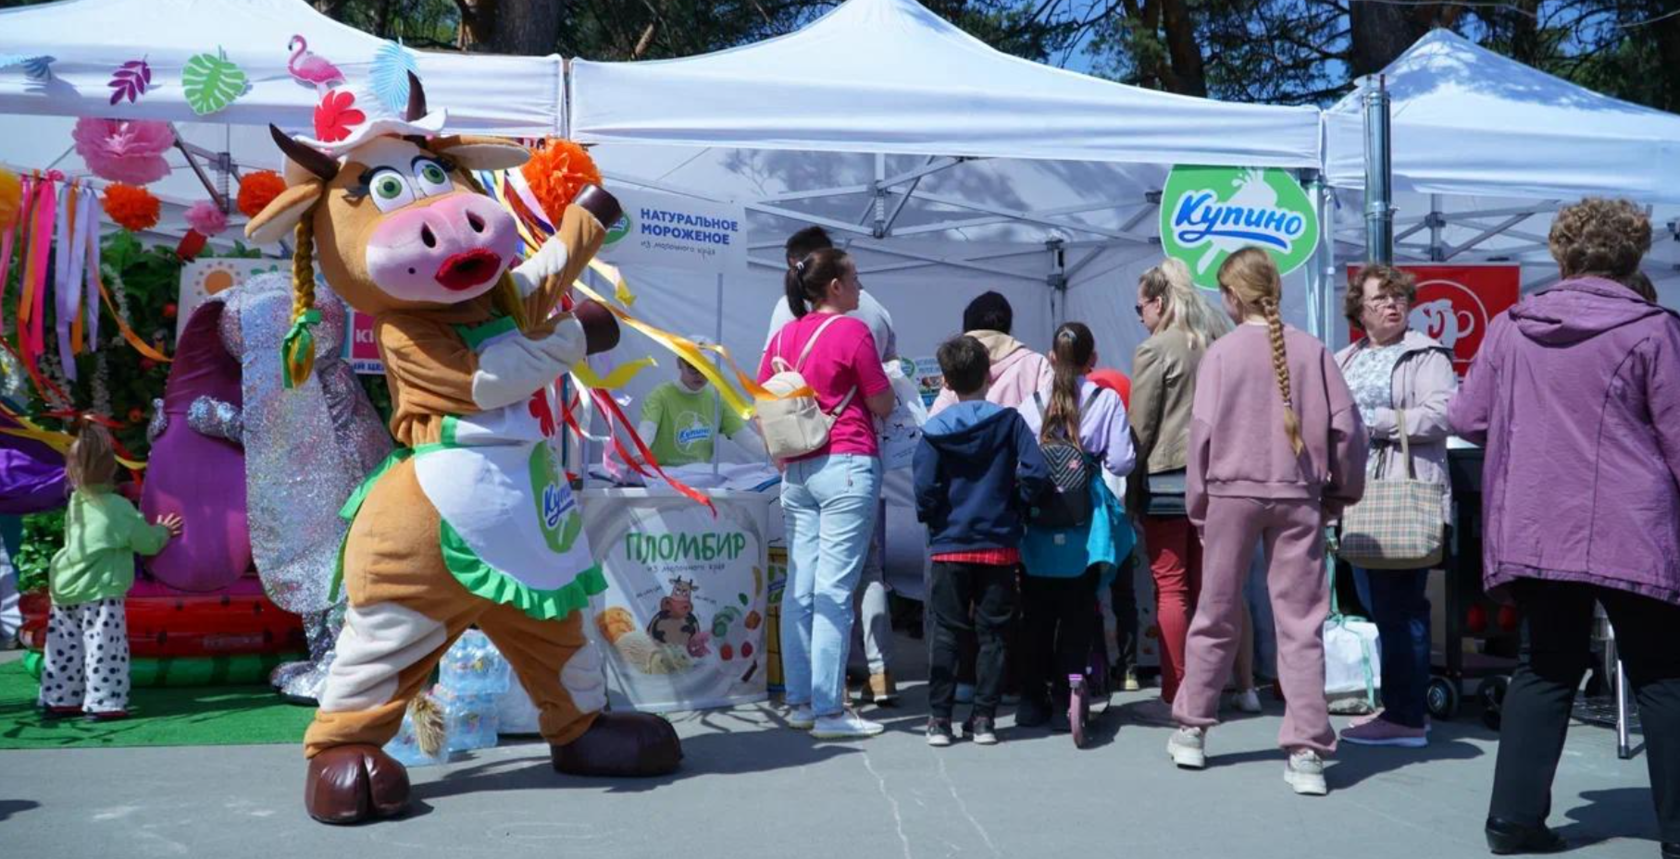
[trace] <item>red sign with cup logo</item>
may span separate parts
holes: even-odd
[[[1410,328],[1431,337],[1453,351],[1455,369],[1462,380],[1493,319],[1517,302],[1520,291],[1520,267],[1513,265],[1425,265],[1398,265],[1417,279],[1417,293],[1409,313]],[[1349,279],[1356,277],[1361,266],[1348,266]],[[1364,335],[1357,328],[1351,328],[1350,335],[1354,340]]]
[[[345,357],[357,374],[383,375],[385,369],[381,359],[374,331],[374,318],[349,309],[350,322],[346,345]]]

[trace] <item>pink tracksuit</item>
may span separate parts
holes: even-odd
[[[1210,727],[1216,724],[1219,697],[1237,652],[1243,583],[1257,538],[1263,541],[1270,561],[1268,580],[1278,638],[1278,671],[1287,705],[1279,743],[1287,750],[1309,749],[1326,756],[1336,748],[1326,703],[1322,625],[1328,613],[1328,581],[1323,549],[1323,527],[1363,493],[1368,438],[1351,395],[1331,353],[1316,339],[1287,325],[1284,332],[1294,409],[1300,420],[1303,452],[1295,455],[1285,430],[1283,401],[1274,375],[1271,344],[1266,326],[1245,323],[1210,347],[1199,368],[1188,451],[1187,500],[1190,518],[1202,532],[1204,580],[1187,641],[1185,677],[1174,702],[1174,718],[1183,726]]]

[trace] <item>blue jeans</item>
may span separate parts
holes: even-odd
[[[1370,612],[1380,635],[1382,716],[1386,721],[1412,728],[1422,728],[1425,724],[1427,690],[1431,668],[1431,608],[1427,595],[1428,570],[1368,570],[1356,567],[1354,571],[1356,587],[1361,600]]]
[[[781,496],[787,528],[790,567],[781,610],[781,646],[787,703],[794,706],[809,704],[818,716],[840,715],[845,703],[845,668],[853,619],[852,599],[876,525],[876,505],[881,492],[882,468],[879,458],[839,453],[790,463],[784,474]]]

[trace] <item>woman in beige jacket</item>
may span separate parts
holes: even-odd
[[[1184,501],[1186,454],[1197,371],[1201,358],[1215,339],[1231,330],[1230,319],[1198,294],[1185,263],[1170,259],[1144,273],[1139,282],[1136,313],[1152,335],[1135,350],[1129,418],[1138,440],[1138,462],[1146,464],[1146,478],[1130,480],[1128,509],[1138,516],[1157,593],[1157,620],[1160,631],[1162,692],[1160,702],[1151,702],[1138,712],[1147,720],[1170,724],[1170,708],[1184,674],[1184,655],[1186,636],[1199,593],[1201,577],[1201,540],[1187,517]],[[1252,688],[1252,643],[1239,658],[1236,674],[1241,709],[1258,711],[1259,705]]]

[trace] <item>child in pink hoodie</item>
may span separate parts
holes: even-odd
[[[963,319],[964,332],[980,341],[988,352],[991,367],[986,401],[1007,408],[1018,408],[1040,390],[1049,390],[1053,376],[1051,364],[1045,355],[1036,352],[1011,336],[1013,316],[1011,306],[1005,297],[995,292],[986,292],[974,299],[965,309]],[[948,387],[943,387],[930,409],[930,417],[957,403],[957,395]]]
[[[1279,675],[1287,703],[1279,744],[1290,753],[1284,776],[1298,794],[1327,794],[1322,757],[1334,751],[1336,737],[1327,715],[1322,624],[1328,613],[1328,581],[1324,558],[1323,526],[1363,494],[1368,440],[1353,399],[1331,353],[1318,340],[1280,321],[1281,280],[1270,255],[1254,247],[1231,255],[1219,269],[1221,295],[1238,329],[1215,342],[1200,363],[1192,412],[1185,492],[1189,517],[1201,532],[1205,562],[1202,589],[1188,635],[1185,676],[1174,703],[1174,718],[1181,726],[1168,741],[1168,753],[1179,767],[1199,769],[1205,766],[1205,732],[1217,723],[1219,696],[1237,652],[1243,586],[1256,540],[1263,540],[1269,560],[1268,583],[1277,627]]]

